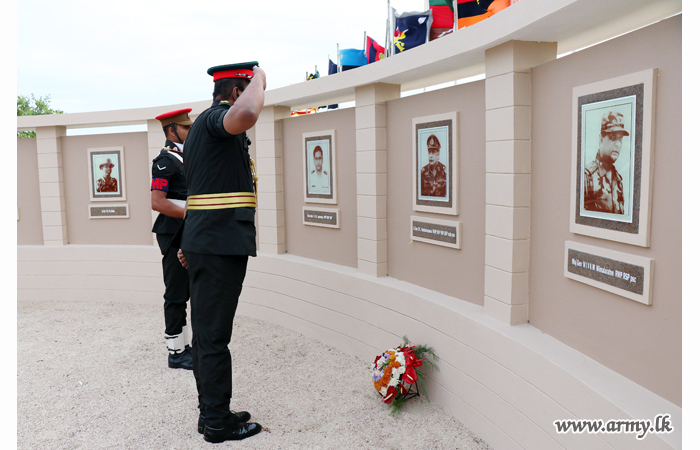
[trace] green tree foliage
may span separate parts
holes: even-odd
[[[61,114],[64,112],[60,110],[50,109],[50,96],[40,97],[36,98],[32,93],[31,97],[18,95],[17,98],[17,116],[37,115],[56,114]],[[29,138],[36,137],[36,133],[33,131],[17,131],[17,138]]]

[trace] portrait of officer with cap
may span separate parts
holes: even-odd
[[[254,164],[249,153],[250,141],[245,132],[255,125],[263,107],[266,75],[256,62],[211,67],[208,72],[214,80],[213,104],[198,116],[191,128],[184,145],[184,162],[188,195],[186,215],[179,239],[177,234],[171,245],[180,245],[178,255],[190,278],[193,371],[198,392],[199,406],[198,430],[209,443],[244,439],[261,432],[262,425],[249,421],[252,415],[246,411],[231,411],[231,402],[239,409],[238,399],[232,399],[232,364],[229,344],[245,347],[245,342],[231,342],[233,322],[246,273],[248,258],[256,255],[256,231],[255,227],[256,187]]]
[[[625,215],[625,194],[623,182],[625,181],[615,165],[620,157],[623,147],[629,148],[629,142],[625,143],[625,137],[629,136],[629,132],[625,128],[625,117],[620,111],[608,110],[603,113],[600,124],[600,134],[597,151],[593,160],[586,164],[583,173],[583,192],[584,199],[583,206],[584,210]]]
[[[439,140],[435,134],[430,134],[426,140],[426,144],[428,155],[428,163],[422,167],[420,175],[420,181],[421,185],[420,196],[437,197],[447,197],[447,177],[446,166],[440,162],[440,153],[441,145]]]
[[[189,277],[186,269],[181,265],[177,256],[177,248],[170,247],[170,243],[183,221],[187,196],[187,188],[184,169],[183,146],[192,122],[189,115],[191,108],[166,112],[154,118],[160,121],[166,138],[164,146],[152,163],[151,200],[152,209],[159,213],[152,228],[161,251],[163,276],[165,286],[164,299],[165,336],[168,352],[168,368],[193,370],[190,342],[187,332],[187,302],[190,296]]]
[[[111,158],[107,158],[106,162],[99,165],[99,169],[104,170],[104,176],[97,181],[96,191],[100,193],[114,193],[118,192],[118,184],[116,179],[110,176],[115,165],[112,163]]]

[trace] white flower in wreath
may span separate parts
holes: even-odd
[[[386,396],[386,395],[388,388],[386,387],[382,387],[380,391],[380,392],[382,396]]]
[[[392,378],[389,383],[388,385],[391,387],[396,387],[398,385],[399,381],[399,379],[397,378]]]

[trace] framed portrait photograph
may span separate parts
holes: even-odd
[[[88,174],[90,197],[90,201],[126,201],[125,188],[124,154],[123,147],[108,147],[104,148],[87,148],[88,162]]]
[[[452,215],[458,215],[458,185],[459,175],[458,140],[458,114],[457,111],[435,115],[413,118],[413,153],[413,210]]]
[[[653,170],[653,137],[656,69],[649,70],[574,88],[573,93],[572,162],[570,217],[570,232],[647,247],[649,243],[652,174]]]
[[[303,133],[302,138],[304,177],[304,200],[308,203],[318,203],[337,204],[337,171],[335,141],[335,129],[315,132]]]

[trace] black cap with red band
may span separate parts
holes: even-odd
[[[258,66],[259,65],[257,61],[242,63],[216,66],[212,67],[207,70],[208,74],[213,76],[213,81],[217,81],[221,79],[230,78],[240,78],[250,80],[253,76],[253,67]]]

